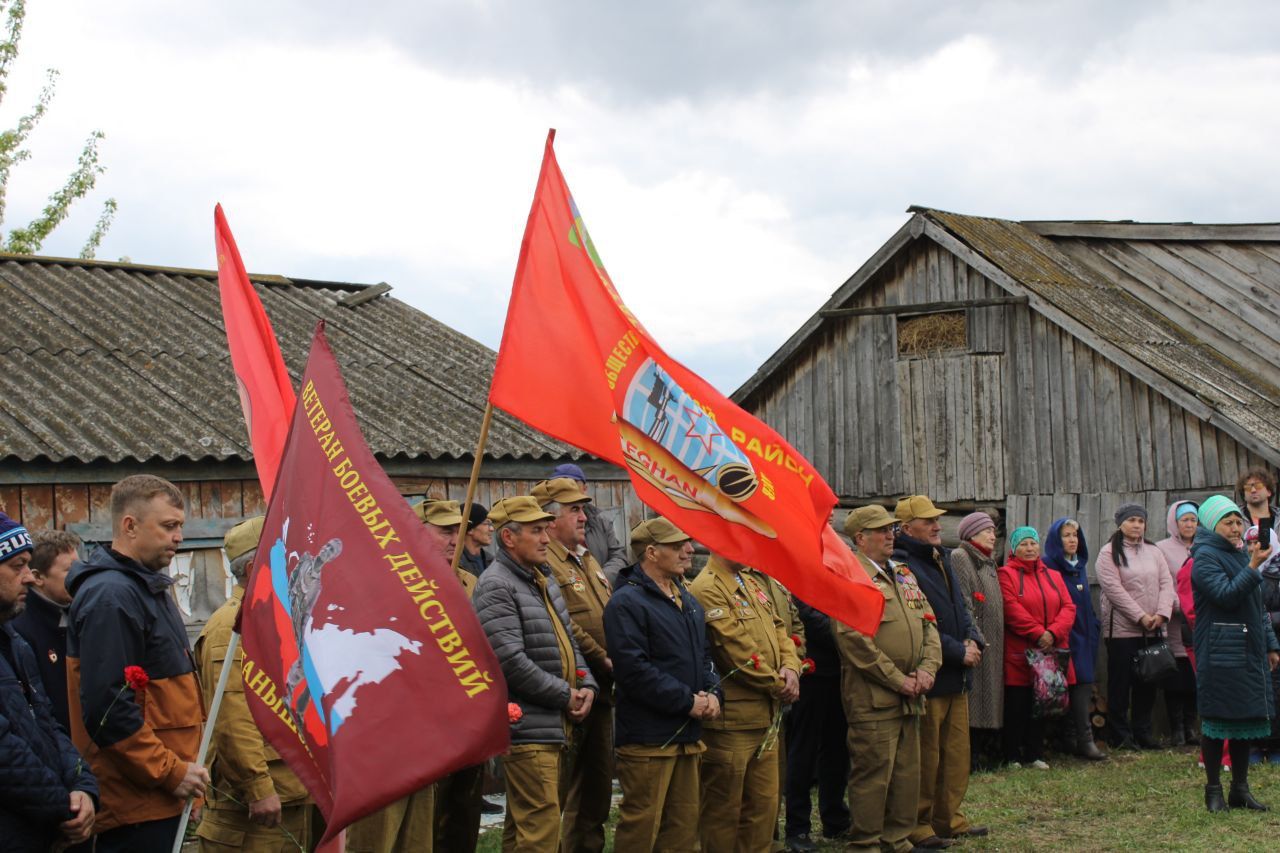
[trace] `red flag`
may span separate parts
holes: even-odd
[[[293,386],[268,317],[250,281],[221,207],[215,206],[215,241],[217,253],[219,289],[232,364],[263,495],[269,501],[275,482],[295,402]]]
[[[524,238],[490,394],[491,402],[538,429],[597,456],[627,467],[640,499],[714,551],[769,573],[800,597],[856,629],[874,633],[885,601],[862,571],[845,573],[838,557],[826,566],[821,535],[837,499],[822,477],[783,438],[663,352],[622,301],[602,263],[555,160],[550,133],[542,168]]]
[[[280,469],[280,488],[272,499],[242,609],[245,690],[259,699],[249,703],[259,728],[303,782],[325,815],[329,839],[354,820],[464,767],[476,765],[508,748],[507,693],[501,669],[462,587],[446,561],[430,543],[419,520],[374,459],[361,434],[321,323],[317,327]]]

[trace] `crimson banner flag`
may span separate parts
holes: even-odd
[[[640,499],[715,552],[764,571],[786,585],[796,596],[856,629],[873,634],[879,623],[885,600],[862,571],[849,571],[850,550],[832,533],[824,549],[824,531],[837,498],[814,468],[775,431],[728,400],[709,384],[667,355],[624,304],[604,267],[555,160],[552,131],[548,138],[541,172],[525,233],[490,394],[490,402],[547,434],[628,469]]]
[[[460,582],[364,442],[321,322],[317,327],[280,468],[279,486],[271,501],[242,607],[243,677],[255,722],[315,798],[327,821],[326,840],[357,819],[462,768],[472,766],[508,749],[507,689],[497,661]]]
[[[250,281],[221,206],[215,206],[215,243],[217,255],[219,291],[231,358],[254,459],[264,498],[270,500],[295,403],[293,386],[268,317]]]

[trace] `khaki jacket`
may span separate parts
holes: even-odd
[[[874,637],[868,637],[832,619],[842,663],[842,695],[847,716],[852,720],[884,719],[918,712],[924,702],[906,698],[898,691],[908,674],[918,669],[935,675],[941,666],[941,645],[936,625],[924,618],[933,616],[933,610],[911,571],[904,564],[891,560],[883,571],[862,555],[857,554],[860,564],[885,597],[885,607],[880,625]]]
[[[309,797],[306,789],[260,732],[246,702],[242,670],[242,647],[237,645],[211,742],[206,765],[210,768],[214,789],[209,790],[207,807],[247,813],[247,804],[277,794],[284,805],[303,802]],[[244,588],[237,583],[231,597],[213,613],[195,644],[194,654],[203,694],[211,701],[224,664],[233,627],[243,599]],[[244,805],[233,802],[231,796]]]
[[[803,659],[806,655],[806,637],[804,624],[800,618],[795,600],[785,586],[765,573],[747,567],[752,578],[762,585],[789,636],[798,637],[801,642],[797,645],[793,640],[798,658]]]
[[[547,563],[560,587],[570,616],[573,635],[600,687],[595,703],[610,703],[612,694],[612,678],[605,661],[608,656],[604,627],[604,609],[612,594],[612,588],[602,568],[590,551],[584,552],[581,557],[571,553],[560,543],[553,539],[548,544]]]
[[[708,635],[715,665],[723,680],[721,684],[724,700],[722,717],[702,723],[706,729],[743,730],[768,728],[779,708],[779,695],[785,685],[781,672],[785,667],[799,674],[800,664],[794,644],[757,574],[750,572],[736,574],[717,558],[713,556],[689,588],[704,610]],[[752,665],[752,655],[759,655],[759,668]]]

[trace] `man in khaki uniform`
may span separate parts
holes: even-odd
[[[701,840],[704,853],[735,851],[758,853],[771,849],[779,808],[777,742],[766,743],[770,726],[783,705],[798,698],[799,661],[795,646],[757,576],[721,555],[714,555],[689,588],[705,611],[708,635],[717,669],[725,675],[722,684],[724,716],[704,724],[705,751],[702,765]]]
[[[630,853],[696,850],[698,845],[699,792],[699,757],[704,751],[701,723],[719,715],[718,679],[707,640],[703,609],[681,581],[692,564],[693,545],[689,537],[663,517],[646,520],[631,531],[631,543],[639,562],[623,568],[617,576],[617,589],[605,611],[605,627],[616,666],[617,718],[617,768],[622,797],[613,848]]]
[[[799,616],[798,608],[792,595],[783,585],[768,575],[748,567],[743,569],[764,588],[777,615],[796,649],[797,658],[803,659],[805,655],[805,628]],[[786,731],[789,714],[784,714],[778,737],[777,753],[779,772],[779,823],[785,812],[787,755],[786,750]],[[777,853],[786,849],[780,829],[775,827],[773,851]]]
[[[941,647],[937,630],[932,624],[933,610],[909,568],[892,560],[895,519],[881,506],[865,506],[850,513],[843,526],[856,545],[858,561],[885,597],[885,609],[876,635],[867,636],[833,620],[842,666],[842,698],[849,724],[848,745],[851,761],[849,793],[852,820],[847,851],[909,851],[914,847],[909,837],[916,824],[920,779],[920,732],[917,718],[926,708],[925,696],[941,664]]]
[[[310,846],[309,818],[310,803],[306,789],[259,731],[246,702],[242,672],[242,649],[237,645],[210,745],[208,764],[212,780],[197,831],[201,851],[289,851]],[[194,654],[206,703],[212,700],[224,664],[233,627],[243,599],[246,582],[265,520],[260,516],[236,525],[225,535],[224,546],[235,582],[231,598],[214,612],[196,642]]]
[[[437,846],[436,825],[441,822],[436,802],[438,786],[446,786],[452,803],[447,827],[453,836],[465,838],[468,832],[479,834],[479,772],[475,771],[474,780],[468,776],[476,768],[466,768],[432,785],[428,785],[353,823],[346,833],[346,850],[350,853],[424,853],[433,849],[451,849]],[[414,513],[424,524],[424,530],[442,558],[451,564],[457,544],[461,515],[456,501],[439,501],[427,500],[413,506]],[[477,580],[468,573],[459,569],[457,576],[469,597]],[[475,788],[474,829],[469,829],[473,818],[469,794]]]
[[[458,770],[434,783],[434,849],[439,853],[474,850],[477,844],[480,824],[484,764]],[[462,517],[458,501],[428,500],[415,506],[415,512],[422,521],[428,537],[446,560],[451,564],[458,546]],[[460,565],[456,571],[456,576],[470,600],[478,578]]]
[[[573,479],[563,477],[541,482],[531,490],[542,509],[555,517],[548,530],[547,563],[560,586],[572,623],[573,635],[600,689],[587,720],[575,728],[568,758],[561,850],[565,853],[598,853],[604,849],[604,826],[608,819],[611,802],[613,770],[612,664],[607,653],[603,616],[612,588],[600,564],[585,546],[587,518],[585,508],[592,500]]]

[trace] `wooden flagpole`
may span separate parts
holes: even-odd
[[[491,403],[487,403],[485,408],[469,481],[464,503],[461,508],[462,522],[459,527],[459,538],[453,559],[452,570],[456,575],[464,547],[464,539],[467,531],[471,506],[474,500],[479,473],[481,469],[483,457],[493,413],[493,407]]]

